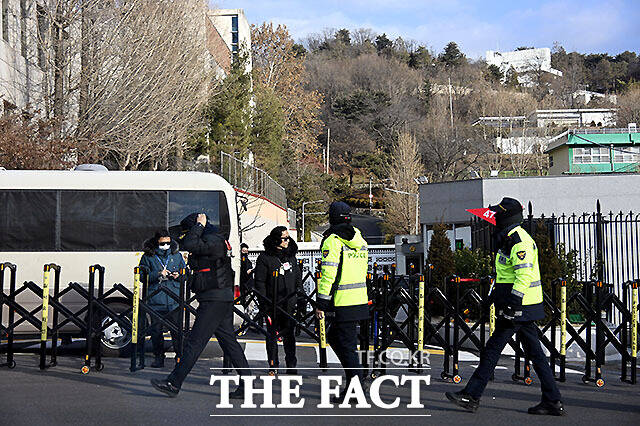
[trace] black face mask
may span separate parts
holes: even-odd
[[[513,225],[518,225],[522,223],[523,219],[523,212],[519,212],[506,217],[501,217],[500,215],[496,215],[496,228],[501,231],[506,229]]]

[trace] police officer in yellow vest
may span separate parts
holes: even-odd
[[[537,327],[534,321],[544,319],[543,295],[538,260],[538,250],[532,237],[520,226],[523,220],[522,205],[515,199],[505,197],[498,205],[483,209],[468,210],[495,225],[496,245],[499,249],[496,256],[496,284],[490,295],[489,303],[494,303],[498,317],[495,329],[481,354],[479,365],[466,386],[462,391],[445,393],[448,399],[469,411],[475,412],[479,405],[480,398],[495,368],[501,353],[513,335],[517,333],[541,383],[542,395],[541,403],[528,409],[529,414],[562,416],[564,412],[561,396],[549,365],[540,344]]]
[[[351,225],[350,207],[344,202],[335,202],[330,205],[329,214],[330,228],[325,232],[321,247],[322,254],[321,273],[316,299],[318,306],[316,312],[319,318],[323,318],[325,310],[334,314],[328,333],[328,341],[343,366],[348,383],[354,377],[362,378],[361,366],[356,352],[357,346],[357,322],[368,318],[368,301],[366,281],[368,266],[368,246],[360,231]],[[342,401],[347,386],[337,400]]]

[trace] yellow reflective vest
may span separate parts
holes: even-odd
[[[534,240],[521,226],[516,226],[507,233],[506,242],[496,255],[496,304],[498,308],[508,303],[514,296],[521,298],[523,311],[522,321],[535,320],[544,318],[543,295],[538,259],[538,250]]]
[[[368,301],[366,280],[368,268],[368,245],[358,229],[354,227],[355,235],[351,240],[346,240],[335,234],[329,235],[324,241],[321,248],[322,257],[321,270],[321,277],[318,283],[317,300],[333,301],[337,317],[341,308],[360,306],[366,306]],[[364,319],[359,314],[357,319]]]

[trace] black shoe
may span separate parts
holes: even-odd
[[[244,387],[243,385],[239,385],[234,391],[229,394],[229,398],[232,399],[243,399],[244,397]]]
[[[156,356],[154,361],[150,364],[151,368],[163,368],[164,366],[164,362],[165,358],[163,357]]]
[[[287,367],[285,374],[290,375],[296,375],[298,374],[298,370],[294,367]]]
[[[479,405],[479,399],[474,398],[467,394],[463,390],[458,392],[446,392],[445,394],[448,399],[457,405],[461,407],[470,412],[475,412]]]
[[[179,393],[180,389],[176,387],[167,380],[151,379],[151,383],[155,389],[173,398],[177,397],[178,393]]]
[[[542,415],[563,416],[565,413],[563,405],[561,401],[558,401],[554,403],[544,401],[539,404],[535,406],[528,409],[528,414],[538,415]]]

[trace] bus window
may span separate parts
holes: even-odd
[[[167,210],[166,191],[103,191],[81,190],[79,191],[61,191],[61,250],[66,251],[137,251],[141,249],[145,240],[151,237],[156,230],[166,227]]]
[[[56,249],[56,218],[57,192],[44,190],[1,190],[0,195],[0,251],[52,251]]]
[[[169,191],[169,227],[172,231],[178,226],[181,220],[190,214],[196,212],[206,213],[209,222],[228,237],[230,229],[230,222],[228,209],[225,194],[221,191]]]

